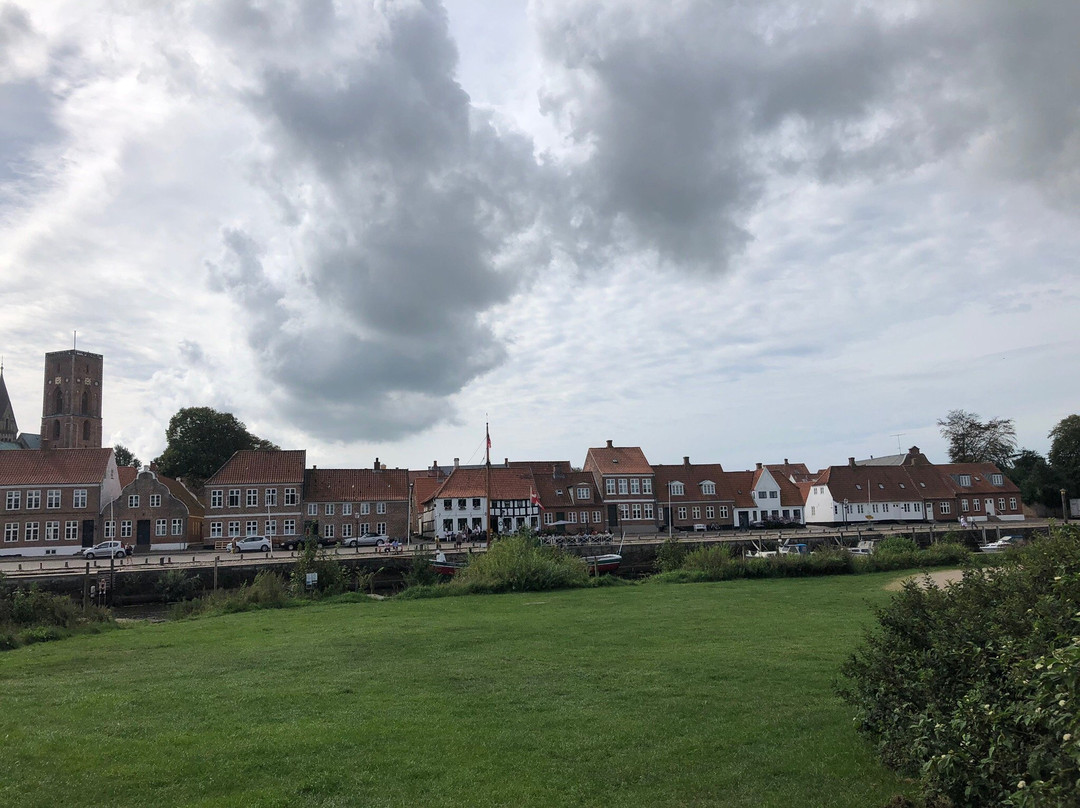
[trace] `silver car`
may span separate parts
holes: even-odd
[[[342,545],[346,547],[376,546],[380,547],[389,542],[390,540],[388,536],[380,534],[369,533],[365,533],[359,536],[346,538],[342,540]]]
[[[82,555],[87,559],[116,557],[117,558],[123,558],[129,555],[127,547],[120,541],[111,540],[97,544],[82,551]]]
[[[229,552],[233,552],[242,553],[247,551],[264,552],[269,552],[271,548],[271,544],[269,539],[261,536],[247,536],[249,537],[235,539],[230,545]]]

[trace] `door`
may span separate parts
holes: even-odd
[[[151,542],[151,524],[150,520],[138,520],[136,528],[136,548],[149,549]]]
[[[82,523],[82,530],[81,541],[82,547],[92,547],[95,542],[95,520],[84,520]]]
[[[608,520],[609,528],[613,528],[619,525],[618,512],[618,507],[615,505],[608,505]]]
[[[747,528],[749,525],[749,513],[746,511],[738,511],[738,522],[740,528]]]
[[[994,506],[994,502],[993,498],[986,498],[984,503],[985,505],[985,512],[988,517],[995,514]]]

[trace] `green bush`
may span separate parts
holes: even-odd
[[[895,535],[886,537],[877,543],[874,552],[875,555],[895,555],[916,553],[919,549],[917,544],[911,539]]]
[[[681,568],[689,550],[688,545],[681,543],[675,538],[667,538],[657,549],[655,565],[658,572],[669,572]]]
[[[155,590],[161,598],[164,603],[189,600],[197,596],[201,589],[201,582],[197,576],[193,576],[180,569],[170,569],[157,579],[155,583]]]
[[[250,585],[246,584],[235,590],[216,590],[202,597],[177,603],[171,610],[172,619],[182,619],[187,617],[233,613],[266,608],[282,608],[295,604],[290,594],[289,585],[280,573],[269,570],[261,570]]]
[[[927,804],[962,806],[1002,805],[1049,806],[1073,804],[1080,772],[1080,637],[1080,531],[1058,528],[1051,537],[1012,553],[994,570],[970,569],[961,581],[945,589],[908,584],[878,615],[878,625],[842,668],[841,696],[856,708],[859,729],[872,741],[885,764],[918,779]]]
[[[316,534],[312,533],[308,535],[302,547],[302,551],[293,569],[290,579],[290,588],[294,597],[303,597],[311,595],[330,595],[343,593],[349,587],[350,579],[349,571],[343,564],[328,557],[318,544]],[[307,580],[307,573],[315,573],[317,577],[315,587],[309,591]]]
[[[452,593],[487,593],[519,591],[536,591],[587,586],[589,582],[588,571],[581,559],[557,547],[541,544],[533,535],[518,533],[494,541],[486,553],[471,556],[469,564],[458,572],[452,581],[444,585]]]
[[[690,572],[698,572],[705,576],[707,580],[724,580],[726,569],[731,563],[731,547],[721,544],[699,546],[685,555],[681,568]]]
[[[28,589],[18,588],[11,590],[0,588],[0,650],[8,650],[27,644],[62,638],[77,632],[90,630],[93,626],[112,622],[108,610],[93,606],[83,609],[80,604],[68,597],[44,591],[34,585]]]
[[[430,553],[414,553],[409,566],[403,577],[406,587],[428,586],[438,583],[439,576],[435,571],[432,562],[435,556]]]

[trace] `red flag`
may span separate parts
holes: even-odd
[[[531,492],[531,504],[538,506],[542,510],[544,509],[539,497],[534,488]]]

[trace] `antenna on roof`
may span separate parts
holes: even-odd
[[[898,454],[902,454],[902,451],[900,439],[905,433],[897,433],[892,435],[892,436],[897,438],[898,446]]]

